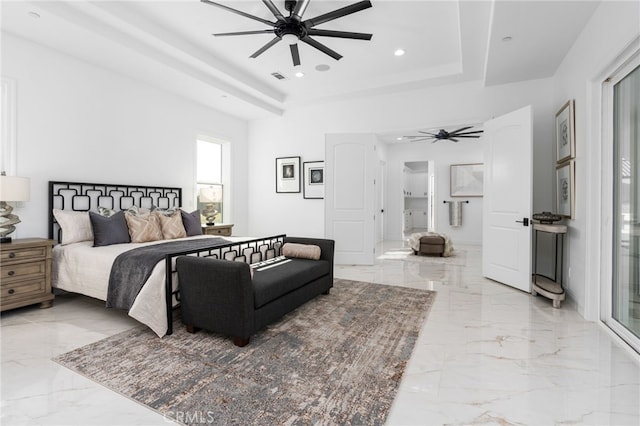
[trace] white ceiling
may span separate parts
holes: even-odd
[[[385,93],[464,81],[483,80],[487,86],[552,76],[575,39],[598,5],[599,1],[442,0],[372,0],[373,7],[317,26],[321,28],[374,34],[371,41],[314,37],[343,56],[340,62],[300,42],[301,66],[294,69],[288,47],[283,41],[253,60],[248,57],[270,40],[274,35],[254,35],[214,38],[211,33],[266,29],[266,25],[195,0],[83,1],[2,1],[2,30],[53,48],[67,54],[163,88],[247,120],[281,114],[289,108],[323,100],[337,100],[364,94]],[[260,0],[216,0],[221,3],[271,21],[276,20]],[[357,1],[311,0],[303,20],[329,12]],[[277,7],[286,14],[283,0],[273,0]],[[407,51],[404,56],[396,57],[393,53],[398,47]],[[287,79],[275,80],[272,72],[280,72]],[[317,65],[329,65],[329,71],[316,71]],[[293,75],[299,69],[306,74],[301,79]],[[512,41],[502,41],[509,35]]]

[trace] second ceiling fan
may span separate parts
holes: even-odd
[[[311,36],[343,38],[350,39],[371,40],[372,34],[321,29],[315,28],[316,26],[366,9],[373,6],[369,0],[361,1],[303,21],[302,17],[311,0],[285,0],[285,9],[289,12],[289,16],[284,16],[271,0],[263,0],[263,2],[277,20],[273,22],[209,0],[200,0],[204,3],[215,6],[262,23],[272,27],[267,29],[213,34],[215,36],[234,36],[239,35],[274,34],[274,38],[249,57],[256,58],[268,49],[283,40],[289,44],[294,67],[301,64],[297,41],[301,41],[338,60],[342,58],[340,54],[312,38]]]

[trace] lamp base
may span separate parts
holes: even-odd
[[[0,239],[0,244],[9,243],[13,242],[11,237],[3,237],[1,238]]]
[[[216,225],[214,224],[216,223],[207,221],[206,224],[207,226],[211,226]]]

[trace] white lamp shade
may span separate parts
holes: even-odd
[[[29,178],[13,176],[4,176],[0,176],[0,201],[10,202],[25,201],[30,201],[30,180]]]
[[[202,203],[216,203],[222,201],[222,194],[221,187],[204,187],[199,190],[199,201]]]

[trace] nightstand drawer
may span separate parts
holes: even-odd
[[[0,276],[3,284],[9,282],[18,281],[30,278],[37,278],[41,276],[44,277],[46,270],[46,264],[45,259],[41,261],[39,261],[20,263],[2,264],[0,271]]]
[[[22,248],[10,250],[3,250],[0,254],[0,260],[2,263],[10,261],[14,261],[30,259],[45,258],[47,253],[47,246],[42,246],[40,247],[36,247]]]
[[[18,282],[14,284],[4,283],[0,286],[3,304],[11,302],[14,299],[18,299],[24,295],[43,294],[46,289],[46,280],[44,276],[41,279]]]

